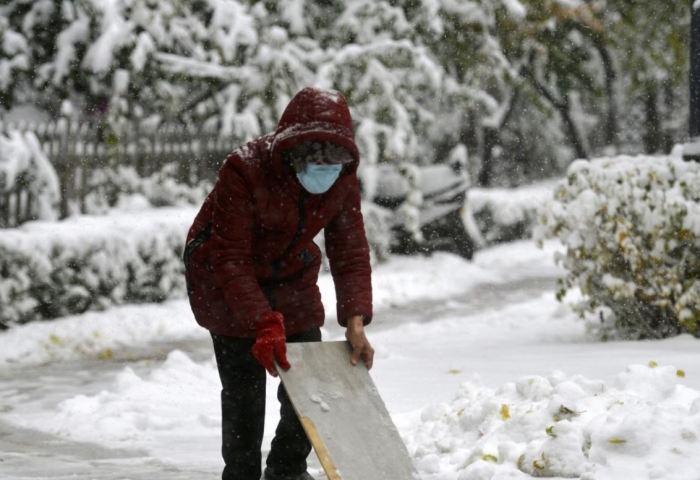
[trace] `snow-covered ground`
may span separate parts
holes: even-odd
[[[595,342],[587,339],[584,323],[554,298],[555,280],[562,273],[551,261],[557,245],[549,242],[541,251],[529,241],[482,250],[472,264],[446,253],[427,258],[397,258],[376,268],[373,276],[377,311],[368,333],[378,353],[372,375],[425,480],[449,479],[466,480],[565,476],[590,480],[633,478],[691,479],[700,468],[696,451],[700,435],[700,342],[687,336],[656,342]],[[185,300],[155,305],[126,306],[45,323],[28,324],[0,334],[0,423],[55,435],[56,440],[84,442],[115,453],[113,461],[100,463],[102,469],[116,474],[99,478],[166,478],[134,474],[134,462],[144,471],[156,464],[170,470],[168,478],[216,478],[222,465],[219,454],[219,382],[207,333],[196,326]],[[267,450],[277,421],[276,380],[269,379],[265,443]],[[0,464],[0,478],[23,478],[22,454],[16,453]],[[335,310],[331,277],[322,276],[321,286],[328,313]],[[324,330],[325,340],[342,340],[342,331],[331,317]],[[77,467],[76,456],[68,467],[54,458],[69,478],[70,467],[82,478],[97,478]],[[129,461],[121,459],[124,450],[137,451]],[[312,460],[313,473],[321,477],[317,462]],[[53,446],[41,454],[51,460]],[[49,472],[31,478],[56,478]]]

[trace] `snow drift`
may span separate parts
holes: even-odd
[[[695,454],[700,436],[700,392],[680,384],[685,372],[670,366],[656,366],[652,361],[651,366],[631,365],[610,384],[576,375],[570,377],[557,370],[547,377],[529,376],[493,389],[485,387],[476,376],[462,385],[452,403],[443,403],[425,408],[418,422],[405,428],[401,432],[423,480],[470,480],[525,479],[534,477],[577,478],[584,480],[635,478],[677,479],[690,478],[700,469],[700,458]],[[217,438],[220,425],[217,396],[200,394],[219,390],[219,383],[214,360],[196,364],[183,352],[173,351],[163,364],[146,375],[125,367],[109,388],[95,395],[77,395],[60,403],[50,420],[44,418],[39,428],[79,440],[157,449],[160,442],[185,435],[203,439]],[[268,409],[268,420],[276,419],[274,409]]]
[[[578,375],[569,377],[558,371],[545,378],[540,376],[525,377],[494,390],[483,386],[476,377],[462,385],[453,402],[434,405],[423,411],[420,423],[404,436],[424,480],[485,480],[509,478],[554,477],[594,480],[633,478],[678,479],[695,477],[700,469],[700,457],[696,454],[700,433],[700,392],[677,383],[686,373],[671,366],[658,366],[652,361],[649,366],[631,365],[610,385]]]

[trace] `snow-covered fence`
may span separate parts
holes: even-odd
[[[0,124],[0,132],[32,132],[38,140],[42,150],[55,169],[60,186],[60,201],[58,207],[61,218],[73,213],[86,211],[85,199],[93,186],[90,181],[95,171],[103,168],[128,165],[134,167],[140,176],[148,176],[162,169],[167,164],[177,164],[176,180],[183,184],[194,185],[204,180],[213,180],[220,164],[241,141],[233,135],[222,136],[217,131],[171,124],[151,127],[135,123],[124,125],[118,133],[106,129],[99,123],[72,123],[65,120],[39,124],[35,123]],[[0,227],[16,226],[34,218],[32,206],[37,192],[28,191],[28,183],[21,172],[16,173],[12,184],[0,186]]]

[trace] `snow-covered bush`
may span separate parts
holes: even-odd
[[[677,148],[669,157],[618,157],[576,162],[569,168],[568,179],[559,186],[553,199],[542,211],[536,238],[559,237],[568,250],[558,258],[570,272],[561,284],[560,298],[576,284],[585,296],[575,307],[580,313],[593,312],[599,307],[608,307],[600,313],[603,321],[608,314],[608,322],[601,322],[617,329],[617,333],[633,338],[660,338],[686,331],[699,334],[700,321],[700,163],[684,162]]]
[[[149,202],[141,195],[123,196],[116,208],[101,216],[74,216],[60,222],[29,222],[18,228],[1,230],[0,237],[0,328],[3,324],[22,323],[103,309],[109,305],[161,301],[185,296],[184,271],[182,256],[187,232],[197,212],[197,207],[161,208],[141,208]],[[389,211],[364,201],[362,206],[368,240],[372,248],[372,263],[386,259],[391,241],[389,235]],[[323,235],[318,236],[319,244],[323,250]]]
[[[483,237],[489,244],[502,243],[531,238],[538,219],[538,212],[551,196],[556,184],[548,181],[526,186],[508,189],[504,188],[473,188],[469,190],[468,195],[467,205]]]
[[[141,177],[133,167],[129,166],[108,167],[94,172],[89,182],[89,192],[86,196],[85,202],[87,214],[102,213],[120,203],[129,202],[126,197],[137,195],[147,199],[149,204],[155,207],[197,205],[201,205],[213,186],[210,182],[203,182],[191,187],[176,180],[178,165],[173,163],[165,166],[159,171],[147,177]]]
[[[50,220],[55,219],[57,214],[56,207],[60,197],[60,189],[58,177],[52,165],[44,153],[36,136],[31,132],[24,133],[16,131],[10,131],[6,136],[0,133],[0,194],[10,192],[16,189],[21,185],[28,192],[31,197],[29,217],[44,220]]]
[[[181,257],[187,231],[197,211],[192,208],[182,209],[162,209],[137,212],[116,212],[100,217],[83,216],[70,218],[61,222],[30,222],[17,229],[3,230],[0,236],[0,323],[20,323],[101,309],[113,304],[161,301],[165,299],[185,296],[184,269]]]

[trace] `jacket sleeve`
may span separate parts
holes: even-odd
[[[325,228],[326,251],[335,285],[337,303],[336,307],[338,320],[341,326],[346,326],[347,319],[355,315],[363,315],[365,325],[370,323],[373,315],[372,306],[372,295],[370,253],[369,247],[366,237],[361,209],[361,199],[357,177],[353,174],[351,189],[342,207],[334,218]]]
[[[252,188],[230,160],[225,163],[220,172],[216,197],[213,208],[212,225],[211,263],[217,282],[230,309],[234,314],[234,321],[243,321],[250,329],[260,315],[271,311],[270,305],[258,283],[255,274],[252,246],[254,215],[254,204]]]

